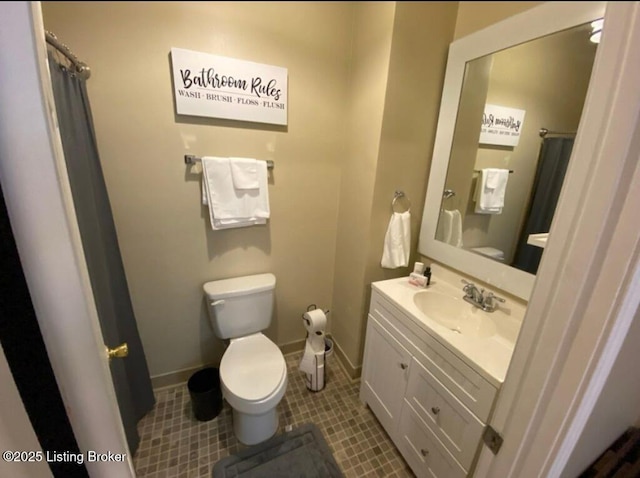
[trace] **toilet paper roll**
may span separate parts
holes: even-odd
[[[303,314],[304,325],[310,336],[314,334],[318,331],[322,332],[326,329],[327,318],[323,310],[319,309],[313,309],[315,310],[308,311]]]

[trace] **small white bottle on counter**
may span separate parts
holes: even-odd
[[[424,276],[425,269],[425,264],[421,262],[416,262],[414,265],[414,271],[410,274],[409,283],[416,286],[421,287],[427,287],[427,277]]]

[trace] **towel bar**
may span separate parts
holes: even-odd
[[[483,170],[474,169],[473,172],[475,173],[479,173]],[[509,174],[515,173],[514,172],[514,170],[509,170]]]
[[[202,158],[194,155],[186,155],[185,154],[184,159],[185,164],[194,164],[201,161]],[[268,170],[273,170],[275,166],[273,161],[271,160],[266,160]]]

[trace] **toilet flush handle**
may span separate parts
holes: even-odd
[[[223,300],[214,300],[216,301],[212,301],[211,304],[212,307],[215,307],[219,305],[222,305],[226,302]]]

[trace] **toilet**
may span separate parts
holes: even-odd
[[[206,296],[211,324],[217,337],[231,340],[220,362],[220,379],[223,396],[233,410],[233,425],[236,438],[245,445],[253,445],[268,439],[276,433],[278,426],[277,405],[284,396],[287,385],[287,373],[284,357],[278,346],[262,333],[271,323],[276,278],[273,274],[267,273],[208,282],[203,285]]]
[[[497,261],[504,262],[505,258],[503,251],[492,247],[475,247],[470,249],[475,252],[483,255]]]

